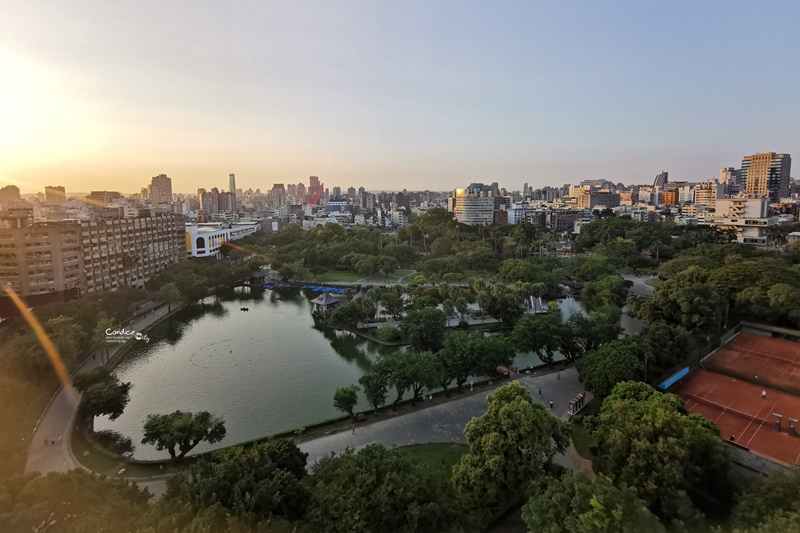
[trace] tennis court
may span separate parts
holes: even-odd
[[[800,344],[794,342],[766,337],[742,331],[731,342],[717,350],[708,358],[701,363],[702,367],[770,386],[800,394]]]
[[[800,460],[800,438],[788,435],[789,418],[800,419],[800,397],[761,385],[740,380],[724,374],[697,368],[669,391],[683,398],[690,412],[698,413],[711,420],[719,427],[722,438],[727,439],[733,435],[735,442],[763,456],[792,466]],[[778,419],[774,413],[783,415],[780,433],[774,429],[774,424]],[[765,368],[763,361],[758,371],[760,380]],[[767,390],[766,398],[762,398],[762,390]],[[794,423],[795,427],[800,431],[800,424]]]

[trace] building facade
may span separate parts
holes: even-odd
[[[81,252],[80,225],[76,222],[33,222],[33,213],[31,209],[20,209],[7,211],[0,219],[0,287],[9,287],[21,296],[30,296],[46,293],[63,292],[67,290],[80,288],[83,270],[83,257]]]
[[[777,154],[773,152],[763,152],[751,156],[747,156],[742,160],[741,178],[745,183],[745,195],[756,195],[768,197],[773,202],[779,202],[781,198],[789,197],[789,181],[791,169],[791,158],[789,154]]]
[[[495,199],[475,190],[469,188],[455,190],[455,214],[458,222],[471,225],[478,224],[492,224],[494,220]]]
[[[245,223],[229,223],[185,224],[185,254],[189,257],[221,257],[221,250],[225,242],[234,241],[256,232],[261,228],[261,222],[249,222]]]
[[[84,293],[113,290],[125,286],[143,287],[148,280],[171,264],[184,260],[186,256],[183,217],[172,213],[149,214],[151,215],[126,218],[118,217],[106,219],[97,218],[80,222],[81,230],[84,276],[82,289]]]
[[[163,174],[151,178],[151,183],[149,187],[148,196],[152,203],[152,205],[172,205],[172,191],[171,178]]]

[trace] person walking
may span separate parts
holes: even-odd
[[[352,434],[356,433],[355,432],[355,425],[353,425],[352,428]]]
[[[559,371],[557,375],[557,380],[560,380],[561,371]]]
[[[45,435],[43,440],[45,445],[49,444],[48,443],[48,437],[46,436]]]
[[[550,408],[553,409],[554,405],[554,404],[553,400],[551,400],[549,401],[550,405]]]
[[[62,437],[60,433],[57,437],[57,443],[60,444],[62,439]]]
[[[541,386],[538,390],[538,394],[541,399],[542,396],[542,391]]]
[[[762,390],[761,395],[762,399],[765,399],[766,397],[766,390]]]

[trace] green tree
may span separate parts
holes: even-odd
[[[605,306],[610,306],[621,308],[625,305],[628,297],[628,290],[625,284],[625,280],[616,275],[610,275],[585,284],[581,292],[581,298],[588,310],[593,310]]]
[[[609,342],[588,353],[579,361],[577,366],[581,381],[585,387],[599,397],[604,397],[609,394],[618,382],[639,379],[643,371],[642,359],[646,349],[638,337],[630,337],[625,339]]]
[[[388,374],[378,369],[373,369],[364,373],[359,379],[359,383],[361,386],[368,402],[374,409],[375,414],[378,415],[378,409],[385,403],[388,390]]]
[[[435,308],[424,308],[426,309],[414,310],[409,311],[401,323],[401,330],[404,336],[408,341],[412,349],[419,352],[426,351],[437,351],[442,347],[445,330],[445,324],[446,318],[443,312]]]
[[[137,530],[142,523],[142,518],[148,508],[147,502],[151,496],[146,489],[139,489],[136,484],[93,474],[78,469],[63,473],[51,473],[44,475],[37,473],[0,478],[0,532],[28,532],[61,531],[79,533],[87,533]]]
[[[357,452],[349,450],[340,455],[324,457],[314,467],[308,483],[313,497],[307,517],[310,530],[322,533],[347,531],[368,532],[412,532],[453,531],[458,522],[460,514],[452,486],[439,475],[419,465],[401,450],[388,450],[379,445],[371,445]]]
[[[168,312],[171,312],[171,303],[181,298],[181,293],[176,284],[172,282],[162,285],[158,292],[158,296],[159,300],[164,301],[168,303]]]
[[[167,498],[179,499],[186,502],[197,512],[219,505],[243,523],[251,526],[275,516],[296,520],[305,515],[310,499],[310,493],[301,481],[305,476],[307,454],[299,450],[294,442],[285,439],[259,443],[247,447],[237,446],[213,454],[212,459],[199,461],[193,464],[189,471],[169,478]]]
[[[545,533],[637,533],[642,532],[657,533],[666,530],[632,489],[618,488],[606,478],[601,476],[590,477],[580,472],[568,472],[560,478],[552,478],[539,489],[523,508],[523,516],[530,532]]]
[[[760,528],[766,531],[794,531],[797,529],[766,529],[770,522],[781,516],[787,518],[792,514],[796,523],[800,515],[800,501],[797,496],[800,492],[800,471],[792,470],[779,474],[773,474],[768,477],[760,478],[750,483],[741,494],[733,511],[732,520],[736,527],[745,530]]]
[[[555,353],[561,343],[561,335],[564,331],[559,313],[554,311],[542,314],[525,314],[516,324],[512,333],[520,348],[537,353],[542,361],[549,364],[553,362]]]
[[[353,410],[358,402],[358,396],[359,386],[354,385],[343,387],[338,387],[335,392],[334,397],[334,407],[339,410],[349,415],[352,420],[353,416]]]
[[[641,304],[639,314],[648,321],[663,320],[674,325],[680,325],[690,331],[698,330],[703,331],[716,331],[719,327],[721,311],[725,307],[721,297],[708,281],[709,271],[693,266],[665,281],[657,288],[652,299]]]
[[[173,460],[180,460],[200,442],[205,441],[212,444],[221,441],[226,435],[225,423],[222,419],[206,411],[202,411],[197,413],[185,412],[179,410],[169,414],[153,414],[147,415],[144,425],[142,444],[153,444],[157,450],[167,450]],[[180,453],[176,454],[176,447]]]
[[[101,350],[101,360],[108,361],[108,336],[107,331],[115,329],[115,325],[114,320],[106,316],[105,313],[100,313],[97,319],[97,323],[93,331],[93,344],[96,349]]]
[[[554,417],[543,405],[533,402],[527,389],[516,381],[496,390],[487,397],[488,408],[485,414],[478,418],[473,418],[466,426],[465,433],[470,449],[453,468],[453,480],[456,488],[469,502],[472,509],[491,507],[525,491],[529,483],[539,477],[551,463],[556,453],[562,453],[569,444],[570,432],[567,424]]]
[[[402,295],[395,291],[386,291],[381,298],[381,304],[386,311],[394,320],[398,320],[402,319],[405,309],[405,303],[402,297]]]
[[[89,417],[108,415],[111,420],[118,418],[123,412],[129,400],[129,392],[132,385],[128,382],[122,383],[106,366],[100,366],[76,375],[73,380],[73,385],[81,394],[80,410],[84,416]]]
[[[726,477],[729,464],[729,451],[714,423],[698,414],[688,414],[681,398],[671,394],[663,394],[643,383],[629,381],[617,384],[610,395],[603,401],[600,413],[588,421],[596,444],[594,464],[596,471],[607,476],[617,485],[624,484],[635,490],[651,511],[665,521],[691,524],[700,517],[692,505],[691,494],[709,492],[719,487],[729,486]]]

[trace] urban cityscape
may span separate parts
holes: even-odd
[[[795,31],[800,5],[778,1],[755,7],[744,3],[482,2],[186,2],[124,4],[43,0],[0,7],[0,532],[251,533],[534,533],[690,532],[755,533],[800,531],[800,185],[792,173],[792,154],[799,143]]]

